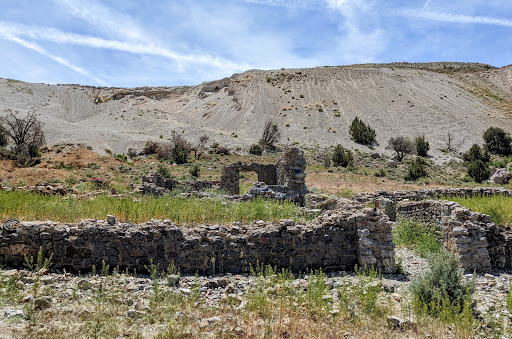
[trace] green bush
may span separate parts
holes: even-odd
[[[462,158],[465,163],[468,164],[472,162],[477,160],[481,160],[482,162],[487,163],[490,161],[490,156],[488,153],[486,148],[482,148],[477,144],[473,144],[471,148],[470,148],[468,152],[462,154]]]
[[[504,155],[508,155],[512,154],[512,149],[511,144],[512,138],[503,129],[496,127],[489,127],[485,132],[483,136],[484,141],[486,146],[490,152],[497,154]]]
[[[396,137],[391,137],[388,142],[388,146],[385,148],[391,149],[396,152],[398,160],[399,161],[401,162],[404,157],[409,154],[413,153],[415,149],[413,142],[408,138],[403,136],[398,136]]]
[[[371,128],[368,124],[366,124],[361,120],[357,116],[351,124],[349,131],[351,138],[356,142],[365,145],[372,145],[376,140],[376,134],[375,130]]]
[[[424,135],[420,136],[417,136],[414,141],[416,149],[416,152],[418,156],[425,157],[427,156],[427,152],[429,151],[430,147],[429,143],[425,139]]]
[[[414,279],[411,283],[411,290],[413,298],[413,307],[416,312],[421,313],[425,313],[443,320],[450,320],[456,317],[460,314],[467,314],[472,308],[471,297],[474,291],[474,279],[463,283],[463,281],[459,258],[455,255],[445,250],[435,254],[429,254],[427,258],[430,266],[430,270],[422,275]],[[469,317],[472,317],[472,312],[469,312]]]
[[[249,149],[249,153],[253,155],[261,156],[263,153],[263,147],[258,144],[252,144]]]
[[[342,145],[338,144],[335,148],[332,157],[332,161],[335,167],[336,166],[347,167],[353,164],[353,156],[351,151],[347,149],[345,149]]]
[[[467,171],[469,176],[477,182],[480,183],[486,180],[490,177],[491,173],[491,171],[488,166],[488,164],[480,160],[476,160],[471,162],[467,165]]]
[[[424,159],[419,157],[416,157],[411,163],[408,170],[408,174],[406,175],[405,180],[409,180],[414,181],[422,177],[424,177],[428,176],[428,174],[426,170],[426,163]]]
[[[168,168],[165,166],[161,164],[159,164],[157,170],[157,174],[164,178],[171,178],[173,177],[170,172]]]
[[[194,178],[198,178],[200,175],[200,166],[197,164],[195,164],[189,171],[190,175],[194,177]]]

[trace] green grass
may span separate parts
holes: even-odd
[[[494,196],[485,196],[463,197],[454,197],[444,198],[447,200],[454,201],[474,211],[483,213],[491,216],[494,223],[501,225],[512,222],[512,198],[504,195],[496,195]]]
[[[408,219],[402,219],[397,222],[393,232],[393,240],[396,246],[400,246],[411,247],[424,258],[429,253],[437,253],[441,250],[442,246],[440,242],[436,231],[433,226]]]
[[[115,215],[119,221],[144,222],[153,219],[168,219],[180,223],[229,223],[234,221],[251,222],[255,220],[276,220],[287,218],[298,220],[304,219],[303,213],[299,206],[289,202],[280,202],[257,199],[251,201],[238,203],[228,202],[217,199],[208,199],[173,197],[164,197],[140,196],[136,200],[128,197],[120,198],[105,196],[98,196],[94,199],[41,195],[36,193],[0,191],[0,218],[6,219],[13,218],[24,220],[48,220],[64,222],[76,222],[85,218],[105,219],[107,214]]]

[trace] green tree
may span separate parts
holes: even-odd
[[[482,149],[479,145],[473,144],[469,151],[463,154],[462,157],[466,166],[468,175],[477,182],[481,182],[488,179],[491,174],[489,167],[490,157],[488,153],[486,148]]]
[[[512,150],[511,143],[512,139],[509,134],[502,129],[497,127],[489,127],[485,132],[483,136],[485,143],[486,148],[492,153],[503,155],[508,155],[512,154]]]
[[[387,148],[390,149],[394,150],[397,154],[398,161],[402,161],[405,156],[413,153],[415,149],[414,146],[413,142],[408,138],[403,136],[399,136],[395,137],[392,137],[389,139]]]
[[[371,128],[368,124],[366,124],[361,120],[357,116],[351,124],[349,131],[351,138],[356,142],[365,145],[370,145],[376,142],[376,134],[375,130]]]
[[[345,149],[342,145],[338,144],[335,148],[332,157],[332,159],[334,166],[338,166],[345,167],[349,166],[353,164],[353,156],[351,151],[347,149]]]
[[[413,181],[419,179],[419,178],[428,176],[428,174],[426,170],[426,163],[424,159],[420,157],[416,157],[411,163],[408,170],[408,173],[405,178],[407,180],[411,180]]]
[[[417,136],[414,141],[417,155],[422,157],[426,157],[428,152],[430,148],[429,142],[425,140],[424,134],[420,136]]]

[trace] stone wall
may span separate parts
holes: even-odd
[[[278,160],[276,165],[267,165],[254,163],[250,164],[244,164],[240,162],[228,165],[223,168],[222,175],[220,182],[221,187],[229,193],[233,195],[239,194],[239,187],[240,171],[254,171],[258,173],[258,182],[251,188],[249,193],[242,197],[243,200],[251,199],[257,196],[280,200],[287,199],[303,205],[305,196],[308,192],[305,182],[306,172],[305,174],[306,162],[303,151],[297,148],[287,148],[280,159]]]
[[[262,182],[268,185],[277,185],[277,180],[276,165],[270,164],[257,164],[259,163],[244,164],[240,162],[224,166],[221,177],[220,182],[220,186],[224,189],[230,194],[239,194],[240,188],[239,190],[240,171],[253,171],[257,173],[259,182]]]
[[[401,217],[410,218],[437,224],[443,235],[443,245],[450,251],[459,253],[463,267],[468,270],[487,271],[491,269],[511,269],[512,247],[512,233],[510,227],[499,226],[493,223],[490,216],[473,211],[454,202],[434,200],[425,200],[423,201],[403,201],[397,205],[397,215]]]
[[[271,223],[256,221],[246,226],[238,222],[227,226],[217,225],[181,226],[169,221],[153,221],[139,225],[120,223],[111,225],[104,221],[86,220],[76,225],[47,222],[25,222],[0,231],[0,265],[19,267],[24,265],[24,255],[36,256],[41,245],[46,256],[53,254],[54,268],[83,272],[90,271],[95,264],[99,269],[103,260],[111,266],[143,272],[151,259],[163,269],[173,262],[185,273],[199,272],[205,274],[224,272],[238,273],[248,272],[257,262],[290,269],[295,272],[321,268],[327,271],[352,270],[355,264],[373,266],[385,272],[394,272],[394,248],[391,238],[391,223],[386,215],[371,209],[328,211],[311,222],[296,224],[290,220]]]
[[[500,194],[508,196],[512,196],[512,191],[504,188],[494,187],[480,187],[476,188],[441,188],[425,189],[413,191],[381,191],[362,193],[354,196],[352,199],[362,203],[373,202],[380,199],[388,199],[395,203],[399,202],[406,199],[415,201],[428,199],[445,197],[464,196],[470,197],[475,195],[480,196],[478,195],[488,196]]]

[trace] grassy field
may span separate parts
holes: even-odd
[[[237,203],[223,201],[219,199],[208,199],[173,197],[164,196],[156,198],[151,196],[140,196],[136,198],[127,197],[121,198],[103,195],[98,196],[93,199],[43,195],[18,191],[9,192],[0,190],[0,217],[4,219],[14,218],[22,220],[50,220],[64,222],[76,222],[85,218],[105,219],[107,214],[114,215],[120,221],[127,221],[139,223],[154,219],[168,219],[181,223],[230,223],[235,221],[250,222],[257,220],[276,220],[287,218],[298,220],[306,218],[299,206],[289,202],[280,202],[257,199],[251,201]]]
[[[495,196],[476,196],[468,198],[469,197],[455,197],[445,198],[448,200],[454,201],[475,211],[490,215],[495,223],[502,225],[512,223],[512,197],[508,197],[503,195],[497,195]]]

